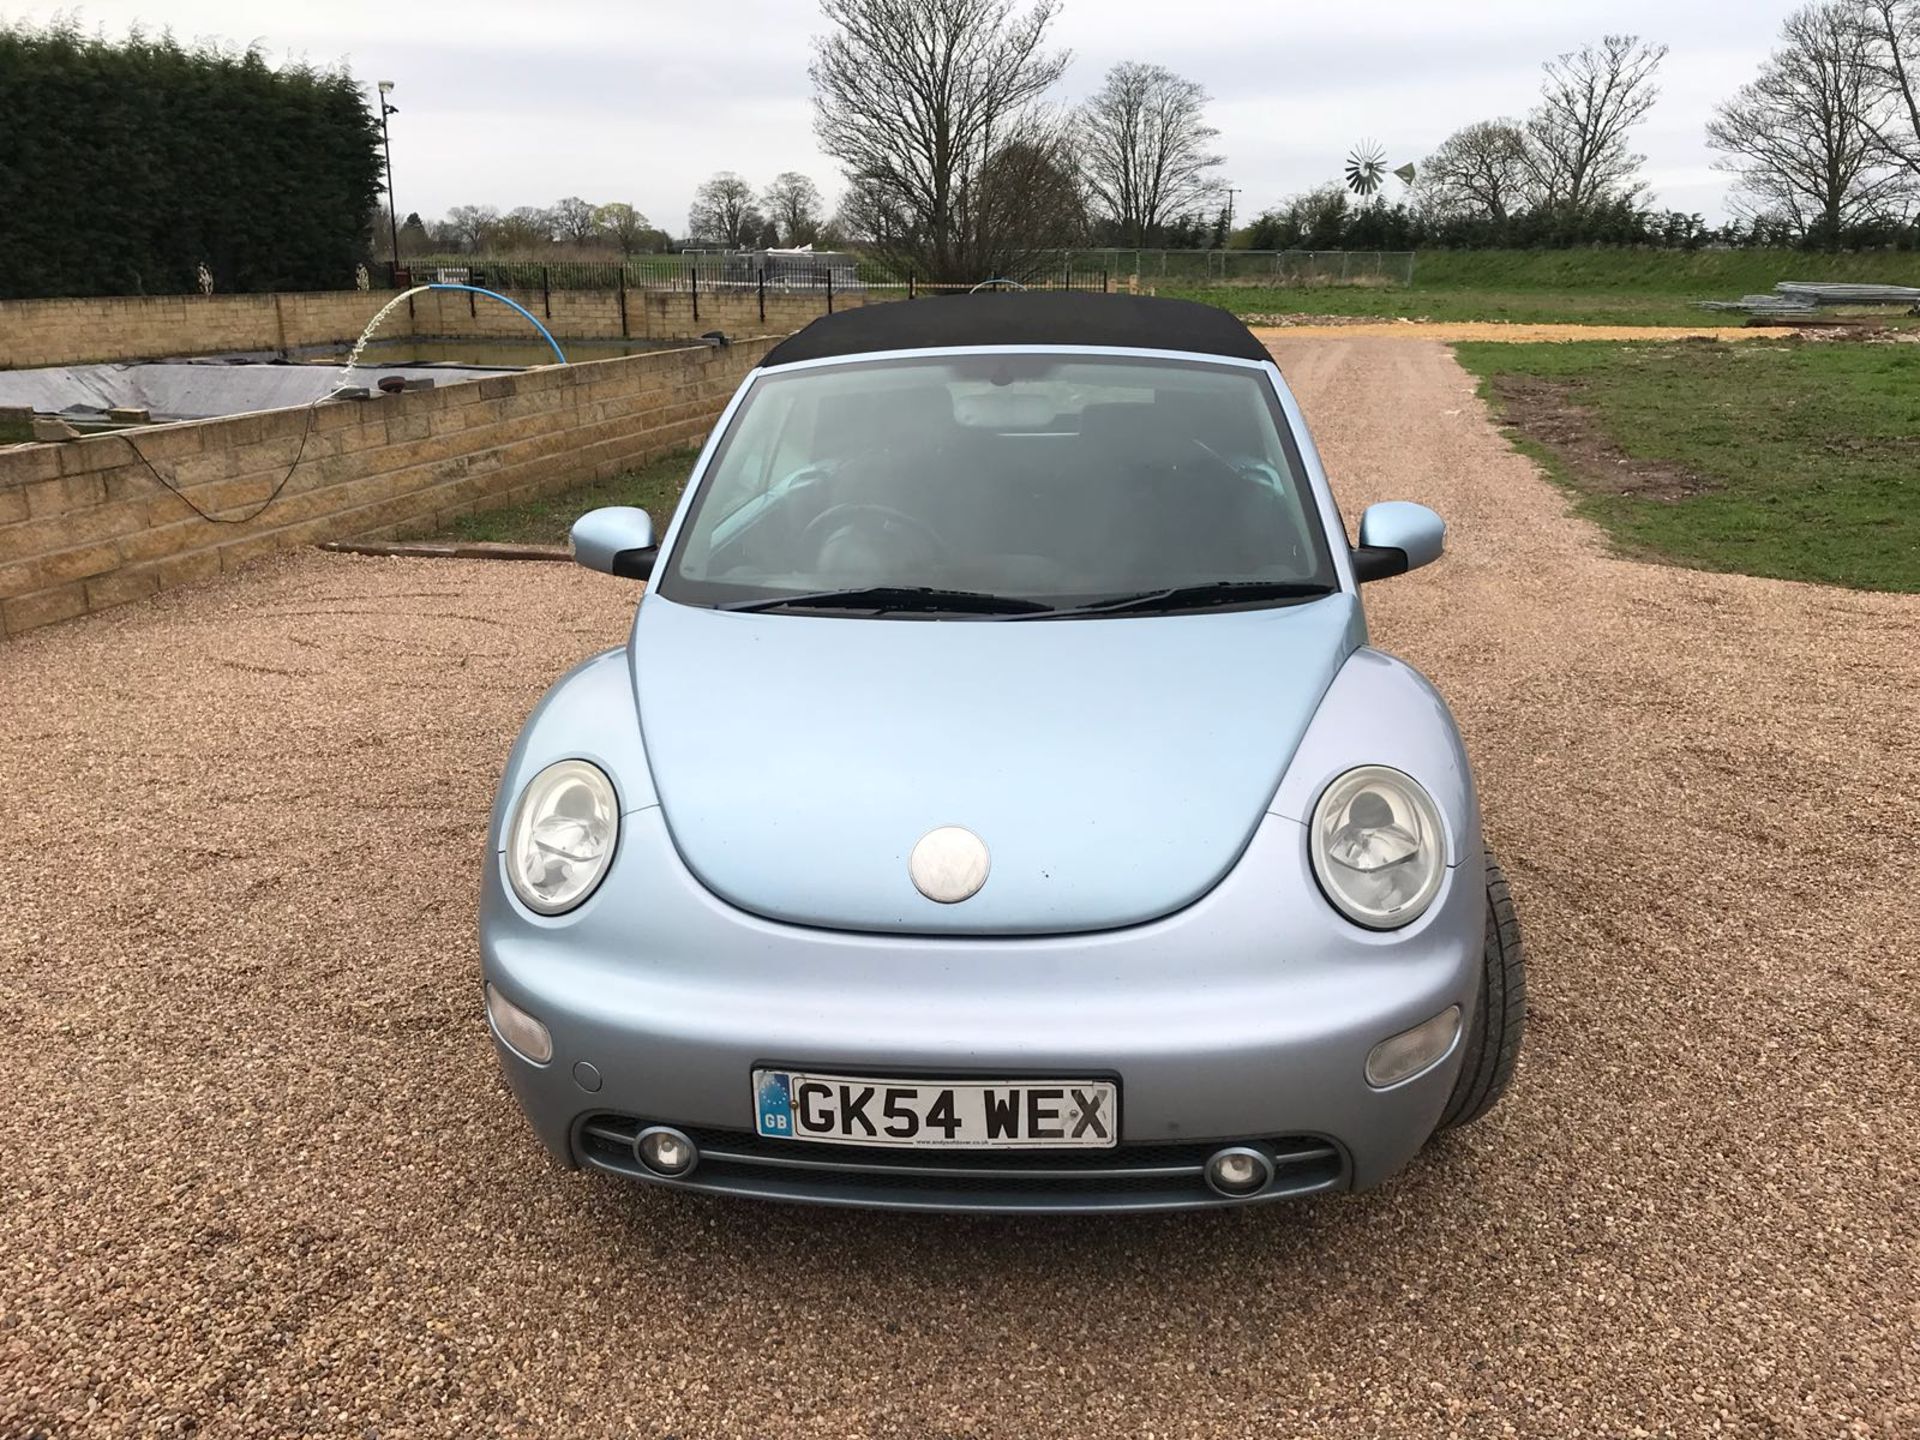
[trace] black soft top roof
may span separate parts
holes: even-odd
[[[761,361],[766,366],[895,350],[1004,345],[1047,345],[1146,348],[1255,360],[1268,360],[1268,352],[1237,317],[1219,308],[1187,301],[1123,295],[1068,293],[992,292],[868,304],[820,318],[774,347]]]

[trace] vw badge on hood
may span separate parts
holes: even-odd
[[[967,900],[980,890],[988,877],[991,861],[987,847],[977,835],[963,827],[947,826],[929,831],[915,846],[909,859],[909,872],[915,886],[929,899],[941,904],[954,904]]]

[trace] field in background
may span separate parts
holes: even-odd
[[[1130,283],[1162,295],[1199,299],[1247,315],[1311,315],[1541,323],[1697,325],[1710,317],[1691,302],[1765,292],[1781,279],[1857,281],[1920,285],[1920,251],[1827,255],[1787,250],[1694,251],[1583,249],[1544,251],[1310,252],[1083,250],[1062,254],[1028,278],[1031,289],[1126,290]],[[506,285],[541,294],[579,290],[756,291],[760,255],[637,256],[626,263],[534,262],[482,257],[449,257],[415,262],[413,278]],[[868,259],[839,254],[811,262],[782,262],[784,273],[768,275],[768,294],[816,290],[898,292],[907,282]],[[920,280],[919,293],[966,286],[933,287]]]
[[[1874,589],[1920,592],[1920,509],[1913,504],[1913,475],[1920,460],[1920,344],[1692,342],[1668,343],[1460,344],[1455,351],[1525,448],[1578,497],[1577,505],[1627,553],[1704,569]]]
[[[1780,279],[1827,280],[1920,285],[1920,251],[1829,255],[1777,250],[1707,251],[1571,250],[1563,251],[1427,251],[1419,253],[1410,286],[1264,285],[1254,281],[1224,284],[1178,282],[1154,286],[1157,293],[1205,301],[1244,315],[1314,315],[1535,323],[1691,325],[1740,321],[1696,309],[1691,302],[1767,292]],[[1905,319],[1899,309],[1879,312],[1891,321]]]

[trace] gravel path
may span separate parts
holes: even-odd
[[[565,567],[297,555],[222,584],[44,631],[0,648],[0,1012],[10,1035],[0,1051],[0,1435],[833,1436],[1920,1435],[1920,1109],[1915,830],[1920,827],[1920,602],[1615,561],[1484,421],[1469,380],[1435,343],[1278,341],[1349,508],[1389,495],[1432,501],[1454,525],[1446,563],[1369,591],[1378,638],[1433,675],[1460,713],[1532,944],[1535,1017],[1516,1092],[1488,1122],[1439,1144],[1385,1191],[1282,1209],[1092,1223],[894,1217],[703,1201],[550,1169],[503,1090],[480,1018],[471,935],[479,842],[494,776],[523,713],[565,664],[622,636],[627,587]]]

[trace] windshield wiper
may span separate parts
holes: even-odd
[[[757,612],[782,609],[871,610],[876,612],[969,613],[996,615],[1036,614],[1049,612],[1051,607],[1037,601],[976,591],[951,590],[921,586],[881,585],[795,594],[726,604],[717,608],[728,611]]]
[[[1334,587],[1317,582],[1234,580],[1199,583],[1119,596],[1074,607],[1052,610],[1040,618],[1069,618],[1088,615],[1139,613],[1207,608],[1267,600],[1301,600],[1318,598],[1334,593]]]

